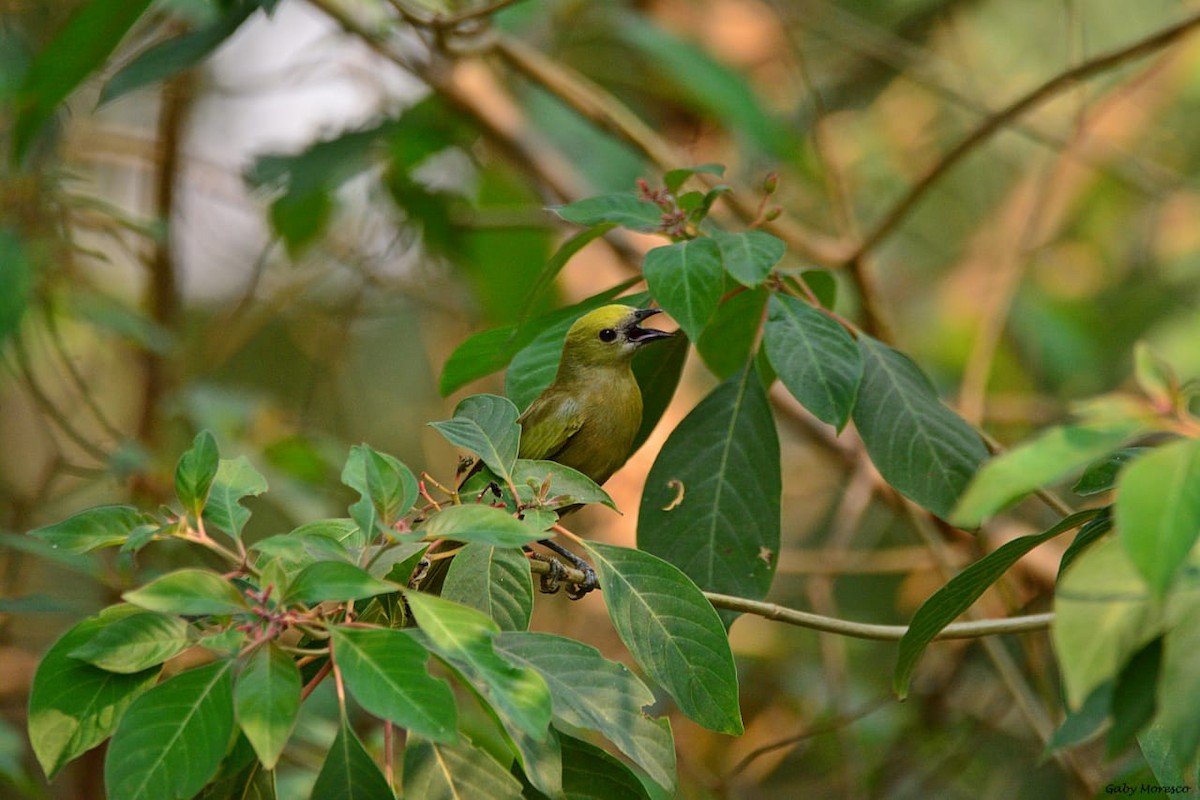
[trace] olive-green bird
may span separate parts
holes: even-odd
[[[522,427],[519,458],[552,460],[583,473],[598,484],[604,483],[627,459],[642,421],[643,404],[640,391],[631,368],[632,357],[646,343],[671,337],[673,333],[640,327],[640,323],[662,309],[639,309],[624,305],[607,305],[582,316],[569,328],[556,378],[517,420]]]

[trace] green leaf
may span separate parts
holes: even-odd
[[[695,345],[705,364],[721,381],[742,370],[752,357],[752,352],[758,340],[768,296],[768,292],[764,288],[751,291],[741,291],[720,303],[714,316]]]
[[[709,237],[677,242],[650,250],[646,255],[643,264],[643,273],[651,293],[661,306],[674,318],[691,341],[697,341],[715,314],[724,290],[724,276],[718,245]]]
[[[1112,530],[1112,522],[1111,507],[1104,507],[1101,514],[1083,526],[1064,552],[1059,561],[1058,576],[1061,577],[1073,561],[1091,545]]]
[[[653,347],[641,348],[634,356],[632,368],[642,394],[643,404],[642,422],[630,452],[635,452],[644,444],[658,424],[675,394],[688,355],[689,343],[684,336],[676,336],[668,340],[656,342]]]
[[[264,768],[257,758],[245,735],[238,735],[230,752],[224,760],[217,775],[196,798],[196,800],[277,800],[278,796],[275,783],[275,772]]]
[[[855,342],[840,324],[801,300],[775,293],[770,299],[768,319],[764,331],[764,345],[769,358],[780,379],[796,399],[819,419],[833,426],[840,432],[848,421],[855,404],[864,370],[863,356]]]
[[[530,669],[517,667],[504,660],[493,649],[493,639],[498,630],[496,623],[479,611],[419,592],[407,591],[405,596],[418,624],[429,640],[431,649],[463,672],[485,699],[520,730],[535,740],[543,740],[548,734],[551,711],[550,694],[545,682],[538,673]]]
[[[483,544],[468,544],[459,551],[451,561],[441,592],[442,598],[479,610],[495,621],[501,630],[524,630],[528,628],[533,608],[533,585],[528,560],[519,549],[494,547]]]
[[[721,619],[694,583],[675,567],[649,553],[597,542],[585,543],[593,557],[611,620],[622,640],[642,668],[672,696],[685,716],[714,731],[737,735],[743,731],[739,705],[737,673]]]
[[[395,796],[385,777],[378,766],[367,752],[347,721],[343,717],[337,735],[313,786],[312,797],[323,800],[327,798],[341,800],[394,800]]]
[[[419,530],[424,539],[431,541],[438,539],[449,539],[462,542],[473,542],[501,547],[518,547],[547,537],[544,531],[519,520],[503,509],[481,504],[467,504],[447,507],[431,515]]]
[[[32,270],[22,241],[17,232],[7,227],[1,227],[0,232],[0,346],[18,330],[30,298],[32,287]]]
[[[1120,471],[1130,462],[1153,449],[1148,447],[1127,447],[1120,449],[1089,465],[1071,489],[1079,496],[1090,496],[1103,493],[1114,488]]]
[[[1055,617],[1052,627],[1052,637],[1061,669],[1068,705],[1077,709],[1094,689],[1116,677],[1118,671],[1134,653],[1163,633],[1162,611],[1151,604],[1147,586],[1117,540],[1109,538],[1098,541],[1076,559],[1074,564],[1060,578],[1055,597]]]
[[[133,90],[168,79],[200,63],[214,51],[240,27],[258,8],[258,4],[249,0],[242,0],[211,24],[151,46],[119,70],[105,85],[101,93],[99,103],[105,104]]]
[[[30,743],[41,767],[48,779],[53,779],[62,767],[109,737],[132,702],[156,681],[159,671],[156,667],[132,674],[120,674],[100,669],[70,655],[115,622],[138,611],[130,606],[118,606],[106,610],[75,625],[58,638],[41,659],[33,678],[29,701],[28,732]]]
[[[195,568],[188,568],[169,573],[136,590],[125,592],[122,596],[127,602],[148,610],[168,614],[191,615],[218,615],[244,613],[248,610],[244,597],[231,582],[214,572]]]
[[[1140,458],[1121,473],[1115,510],[1115,519],[1118,535],[1135,566],[1153,591],[1161,598],[1200,535],[1200,440],[1183,440],[1168,444]]]
[[[568,261],[588,245],[613,229],[616,225],[612,223],[603,223],[589,228],[574,235],[562,243],[548,261],[529,290],[517,320],[522,323],[529,319],[539,299],[551,286]]]
[[[70,656],[111,672],[126,674],[136,673],[161,664],[184,649],[188,644],[187,625],[184,620],[155,613],[132,613],[105,626],[84,644],[70,652]]]
[[[1111,708],[1113,723],[1109,730],[1107,738],[1107,752],[1110,758],[1114,757],[1133,741],[1136,735],[1154,716],[1156,705],[1155,698],[1162,659],[1162,638],[1150,642],[1138,651],[1120,671],[1113,689]]]
[[[250,548],[262,554],[257,564],[261,568],[270,560],[276,560],[287,576],[292,577],[305,567],[318,561],[340,561],[351,563],[354,559],[345,546],[334,536],[318,532],[320,528],[315,528],[305,525],[290,533],[267,537],[254,543]],[[352,532],[358,532],[358,526],[350,520],[323,520],[322,523],[331,523],[340,528],[346,524]],[[281,585],[274,588],[278,591],[287,587]]]
[[[554,206],[549,209],[565,221],[586,226],[594,226],[609,223],[622,226],[632,230],[649,233],[657,231],[662,226],[663,211],[656,204],[641,200],[631,193],[613,193],[588,198],[566,205]]]
[[[451,443],[477,454],[494,474],[508,480],[519,449],[520,428],[517,424],[518,410],[508,399],[495,395],[481,394],[468,397],[458,404],[450,420],[428,423],[435,428]]]
[[[1061,749],[1085,742],[1096,735],[1107,721],[1112,697],[1113,687],[1112,682],[1105,682],[1091,692],[1081,708],[1076,711],[1068,711],[1066,717],[1047,743],[1044,752],[1047,755]]]
[[[692,176],[698,174],[708,174],[720,177],[724,175],[725,169],[724,165],[716,163],[707,163],[694,167],[673,169],[664,173],[663,180],[665,188],[672,194],[677,194],[682,185]]]
[[[589,478],[576,470],[552,461],[517,459],[511,475],[523,502],[528,502],[547,480],[549,488],[545,496],[552,501],[548,507],[561,508],[576,504],[600,503],[616,510],[615,502],[602,488]],[[527,487],[531,490],[528,494],[523,491]]]
[[[439,391],[443,398],[470,382],[503,369],[517,352],[536,336],[540,330],[528,325],[519,332],[516,326],[509,325],[480,332],[469,337],[456,348],[446,360],[439,381]]]
[[[228,747],[234,728],[232,688],[232,660],[223,660],[179,674],[145,692],[129,707],[112,738],[105,762],[105,787],[109,797],[130,800],[193,797],[214,776]]]
[[[438,744],[418,736],[410,736],[405,745],[402,792],[404,797],[426,800],[461,800],[465,798],[486,798],[497,800],[519,800],[523,796],[521,784],[510,773],[507,767],[500,764],[486,751],[467,745]]]
[[[175,485],[176,493],[185,510],[195,517],[199,518],[206,502],[219,465],[219,454],[215,440],[209,431],[203,429],[194,439],[193,446],[180,457],[175,474]]]
[[[428,668],[429,652],[405,631],[386,629],[364,629],[339,626],[331,629],[335,660],[354,699],[370,714],[433,740],[452,743],[457,741],[457,716],[454,696],[447,682],[430,674]]]
[[[18,94],[18,115],[12,127],[13,161],[20,162],[34,139],[59,105],[95,70],[103,65],[129,30],[150,5],[149,0],[91,0],[81,6],[29,66]]]
[[[1175,787],[1173,793],[1178,793],[1179,789],[1191,782],[1188,776],[1189,770],[1195,776],[1196,762],[1194,752],[1178,752],[1174,750],[1168,731],[1156,724],[1151,724],[1139,732],[1136,738],[1142,755],[1160,787]]]
[[[572,800],[649,800],[649,795],[635,774],[623,763],[599,747],[560,733],[562,752],[562,784],[566,796]]]
[[[718,231],[713,234],[713,239],[717,243],[725,271],[741,284],[749,288],[759,287],[786,252],[786,244],[778,238],[764,231],[752,230],[733,234]]]
[[[1059,426],[1048,429],[1032,440],[988,460],[973,479],[955,509],[951,521],[960,527],[975,528],[986,518],[994,514],[1038,488],[1053,482],[1114,449],[1136,431],[1129,422],[1099,422],[1094,424]]]
[[[1014,564],[1035,547],[1098,516],[1100,510],[1092,509],[1074,513],[1044,532],[1011,540],[967,567],[923,603],[914,616],[900,642],[898,659],[893,678],[893,688],[900,699],[906,698],[912,673],[920,656],[941,630],[963,613]]]
[[[387,454],[378,452],[364,445],[365,461],[365,482],[368,496],[383,525],[389,528],[411,509],[419,494],[418,481],[409,468],[397,459]]]
[[[1135,375],[1139,387],[1157,408],[1167,411],[1172,410],[1179,401],[1180,381],[1171,366],[1153,351],[1143,342],[1137,342],[1134,353]]]
[[[247,658],[234,686],[233,699],[237,722],[265,768],[269,770],[274,769],[296,723],[300,708],[302,686],[300,673],[293,658],[271,641],[258,648]]]
[[[959,497],[987,454],[987,450],[976,432],[956,414],[940,402],[930,381],[907,356],[864,334],[857,339],[864,359],[864,376],[853,413],[855,423],[873,462],[887,482],[904,495],[943,519],[948,518]]]
[[[341,602],[362,599],[396,591],[395,584],[375,578],[357,566],[339,561],[319,561],[304,568],[293,580],[285,596],[285,602],[309,605],[327,601]]]
[[[30,531],[29,535],[45,542],[57,549],[76,554],[84,553],[99,548],[121,544],[137,528],[150,522],[151,518],[132,506],[118,505],[105,505],[87,509],[57,523]]]
[[[1180,701],[1186,698],[1194,698],[1200,690],[1200,604],[1195,596],[1190,594],[1185,598],[1171,599],[1175,603],[1173,624],[1163,639],[1163,657],[1158,692],[1163,701],[1159,705],[1155,726],[1166,736],[1171,751],[1182,755],[1189,762],[1200,744],[1200,718],[1193,703]]]
[[[276,199],[270,206],[269,217],[273,230],[283,239],[288,255],[295,259],[306,247],[322,235],[332,216],[333,208],[333,196],[331,190],[321,187],[306,191],[291,190]]]
[[[650,718],[644,710],[656,700],[649,688],[624,665],[604,658],[597,649],[576,640],[544,633],[506,632],[498,637],[496,648],[511,661],[537,670],[547,682],[551,693],[554,716],[572,729],[593,730],[603,735],[646,772],[667,794],[673,795],[676,789],[675,750],[669,720]]]
[[[241,500],[248,496],[258,496],[268,490],[267,480],[253,467],[244,455],[232,460],[220,460],[203,512],[205,521],[228,533],[235,539],[240,539],[242,530],[250,516],[250,511],[241,505]]]
[[[673,430],[648,475],[639,508],[638,547],[672,563],[704,589],[756,599],[764,597],[771,585],[779,552],[781,479],[779,445],[769,402],[752,366],[717,387]],[[722,618],[730,624],[737,614],[723,612]]]

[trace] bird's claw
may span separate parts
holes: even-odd
[[[579,569],[583,572],[585,577],[583,582],[575,584],[571,584],[567,591],[567,596],[573,600],[577,600],[599,587],[596,574],[593,568],[584,561],[578,565]]]
[[[553,594],[558,592],[561,587],[561,581],[565,574],[565,570],[561,562],[554,558],[534,556],[548,565],[548,571],[542,574],[540,580],[540,592],[547,594]]]

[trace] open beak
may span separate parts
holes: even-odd
[[[674,333],[651,328],[643,328],[638,325],[641,321],[662,311],[658,308],[647,308],[634,311],[630,322],[625,325],[625,331],[626,340],[641,345],[656,340],[673,337]]]

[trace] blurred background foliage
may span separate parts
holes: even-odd
[[[133,579],[170,566],[174,553],[64,556],[21,534],[97,502],[165,502],[174,462],[197,428],[213,429],[225,454],[246,454],[272,485],[254,508],[251,539],[342,512],[349,500],[336,475],[349,446],[363,440],[437,476],[452,475],[455,454],[423,423],[445,417],[465,393],[503,390],[496,375],[441,398],[437,380],[448,354],[470,333],[548,311],[634,277],[653,237],[624,234],[592,243],[570,261],[551,290],[529,299],[532,282],[567,231],[545,207],[659,178],[664,169],[719,161],[733,190],[722,219],[752,218],[766,173],[777,172],[782,216],[769,228],[790,242],[789,265],[832,270],[841,311],[914,356],[966,418],[1006,442],[1064,418],[1072,402],[1126,383],[1134,341],[1146,339],[1186,377],[1200,373],[1198,300],[1200,49],[1190,3],[1145,0],[827,2],[823,0],[529,0],[500,7],[408,1],[155,2],[46,126],[22,134],[13,124],[35,55],[54,43],[83,2],[0,3],[0,136],[9,152],[0,173],[0,778],[19,797],[99,797],[98,762],[73,766],[49,789],[33,768],[22,732],[28,683],[39,655],[65,624],[115,599]],[[895,645],[838,638],[745,616],[731,630],[742,678],[747,735],[731,741],[675,717],[683,797],[1086,797],[1145,768],[1136,754],[1108,762],[1097,744],[1043,759],[1046,737],[1063,715],[1057,676],[1046,636],[1006,637],[992,654],[975,642],[932,647],[903,706],[888,695]],[[863,622],[902,623],[955,567],[1054,518],[1033,508],[976,538],[935,530],[889,499],[852,438],[839,440],[777,388],[772,393],[784,447],[784,551],[771,600]],[[678,395],[651,440],[608,486],[625,515],[589,510],[577,530],[631,544],[641,484],[666,434],[716,381],[693,357]],[[1058,553],[1034,552],[980,605],[987,614],[1046,610]],[[534,628],[574,635],[622,657],[597,597],[573,604],[560,596],[540,598]],[[282,797],[301,791],[336,728],[319,693],[301,723],[315,750],[289,749],[280,773]],[[155,72],[137,54],[184,35],[194,48]],[[1145,39],[1149,45],[1064,81],[1070,69]],[[1020,113],[996,112],[1055,79],[1055,90]],[[979,135],[942,174],[938,164],[983,128]]]

